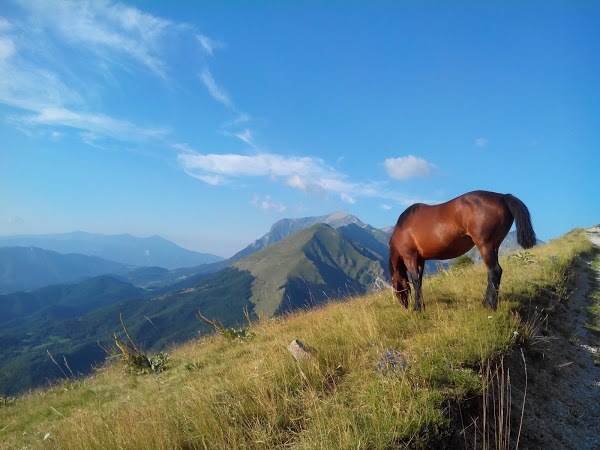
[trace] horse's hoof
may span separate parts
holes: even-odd
[[[498,306],[494,305],[486,300],[485,299],[482,303],[483,306],[488,309],[495,310],[498,308],[496,307]]]

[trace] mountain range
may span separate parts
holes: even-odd
[[[104,260],[94,256],[63,254],[35,248],[0,248],[0,281],[6,284],[13,274],[12,285],[16,286],[33,273],[52,283],[71,273],[71,282],[0,295],[0,345],[3,351],[0,355],[0,395],[12,395],[63,375],[47,355],[48,350],[61,361],[68,361],[70,369],[77,373],[87,373],[92,365],[101,363],[107,355],[98,344],[108,345],[107,333],[121,330],[120,317],[126,322],[129,331],[145,349],[157,351],[167,346],[214,330],[194,316],[199,312],[227,327],[236,327],[248,319],[268,318],[301,308],[310,307],[331,299],[367,293],[385,286],[390,230],[375,229],[351,215],[339,212],[324,216],[282,220],[275,223],[266,234],[228,260],[221,260],[186,268],[135,267]],[[430,262],[430,270],[435,270],[435,262]],[[97,274],[103,270],[110,274]]]
[[[211,254],[196,252],[182,248],[171,242],[158,236],[154,236],[143,238],[132,236],[128,234],[112,235],[95,234],[78,231],[70,233],[59,234],[0,236],[0,247],[35,247],[63,254],[69,254],[73,253],[99,257],[108,260],[131,266],[155,266],[170,269],[195,266],[220,261],[224,258]]]

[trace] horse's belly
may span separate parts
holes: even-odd
[[[444,245],[437,245],[433,246],[429,249],[425,248],[421,249],[421,254],[424,259],[429,260],[435,259],[439,260],[452,259],[462,255],[474,247],[474,241],[468,236],[463,236],[441,244]]]

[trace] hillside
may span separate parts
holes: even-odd
[[[162,349],[167,345],[210,332],[211,328],[193,319],[199,310],[217,318],[229,327],[244,320],[243,308],[249,303],[251,276],[236,269],[226,269],[199,283],[195,288],[176,291],[157,297],[150,297],[148,292],[109,276],[91,278],[80,283],[50,286],[27,293],[16,293],[0,296],[0,346],[4,349],[0,355],[0,395],[14,395],[26,389],[39,386],[62,376],[60,369],[49,359],[48,350],[62,361],[64,356],[75,373],[88,374],[94,365],[102,364],[108,355],[102,348],[110,345],[109,334],[121,330],[120,317],[124,318],[129,329],[146,348]]]
[[[61,370],[50,360],[48,350],[60,359],[67,358],[71,368],[76,373],[89,373],[91,366],[103,361],[106,355],[98,343],[106,340],[106,332],[118,326],[118,312],[107,320],[97,320],[99,311],[112,310],[113,305],[145,297],[143,291],[110,276],[101,276],[88,279],[80,283],[50,286],[29,292],[0,295],[0,349],[0,394],[13,395],[27,388],[36,387],[62,376]]]
[[[154,236],[143,238],[135,237],[127,234],[113,235],[94,234],[78,231],[78,232],[59,234],[0,236],[0,247],[36,247],[64,254],[74,253],[98,257],[123,264],[137,266],[156,266],[170,269],[195,266],[220,261],[224,259],[212,254],[196,252],[182,248],[171,242],[158,236]]]
[[[593,251],[592,245],[580,229],[548,244],[500,261],[504,269],[499,310],[493,312],[481,307],[486,275],[482,265],[450,270],[425,280],[424,293],[427,309],[419,314],[399,307],[389,292],[380,292],[251,325],[250,333],[209,336],[170,350],[166,370],[152,375],[136,375],[121,364],[110,365],[84,381],[68,380],[51,389],[33,392],[15,399],[4,398],[0,407],[0,439],[7,448],[39,447],[80,449],[97,448],[252,448],[261,449],[284,448],[473,448],[472,431],[478,443],[492,448],[499,439],[514,448],[516,438],[532,429],[530,420],[520,430],[520,397],[516,394],[512,414],[504,408],[510,403],[510,390],[503,384],[504,401],[499,403],[499,391],[493,391],[494,379],[507,378],[498,363],[502,354],[509,359],[512,349],[520,362],[520,348],[525,352],[531,386],[535,381],[535,361],[546,360],[538,345],[544,338],[544,317],[532,313],[555,314],[557,302],[568,306],[572,269],[580,257]],[[292,339],[299,339],[310,348],[310,355],[297,361],[285,350]],[[529,410],[525,402],[525,417],[554,412]],[[518,372],[511,372],[511,382],[517,387]],[[565,427],[576,426],[578,418],[572,417]],[[500,426],[494,426],[495,417],[501,419]]]

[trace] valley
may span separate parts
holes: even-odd
[[[338,212],[325,216],[281,220],[273,225],[268,233],[230,258],[188,267],[174,268],[130,265],[103,259],[97,256],[59,252],[35,247],[0,247],[0,341],[3,351],[0,355],[0,394],[14,395],[64,377],[65,373],[86,374],[110,356],[110,334],[122,332],[121,317],[138,343],[146,350],[156,352],[212,331],[211,327],[196,317],[199,312],[227,327],[241,326],[249,320],[266,319],[301,309],[312,308],[328,300],[345,298],[372,293],[386,285],[389,231],[376,229],[347,213]],[[43,243],[42,238],[14,238],[9,242]],[[428,261],[427,273],[435,273],[443,263]],[[63,236],[59,241],[65,250],[76,246]],[[128,246],[137,254],[141,244]],[[175,260],[177,256],[165,255],[166,260]],[[134,262],[135,257],[122,258]]]

